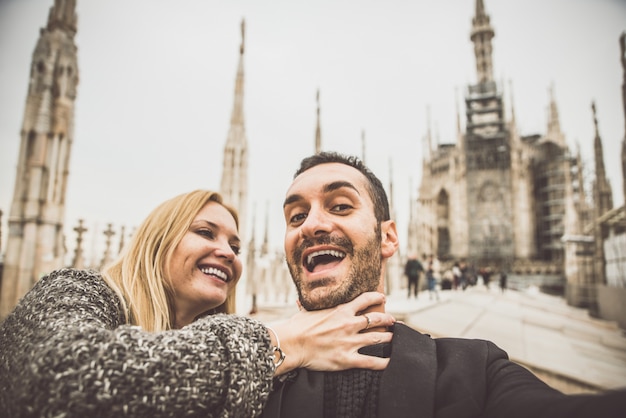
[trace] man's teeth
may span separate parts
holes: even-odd
[[[210,275],[213,275],[218,277],[224,281],[228,281],[228,277],[225,272],[222,271],[213,267],[208,267],[210,268],[202,268],[200,269],[202,273]]]
[[[322,250],[310,254],[307,258],[307,265],[311,265],[315,257],[325,255],[330,255],[337,258],[344,258],[345,254],[342,252],[334,250]]]

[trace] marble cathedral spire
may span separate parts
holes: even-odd
[[[625,202],[624,205],[626,205],[626,31],[623,31],[619,38],[620,54],[620,60],[622,64],[623,79],[622,84],[622,104],[624,107],[624,138],[622,141],[622,186],[624,195],[623,197]]]
[[[550,103],[548,109],[548,115],[547,138],[562,147],[565,147],[566,145],[565,137],[561,129],[559,114],[558,109],[554,95],[554,87],[552,86],[549,91],[550,97]]]
[[[248,257],[252,256],[253,254],[256,250],[256,227],[255,229],[256,223],[256,204],[253,204],[252,217],[252,225],[250,234],[250,238],[248,246],[249,250],[248,251]],[[254,257],[252,257],[251,261],[253,262],[254,261]],[[253,269],[254,264],[249,267]]]
[[[2,220],[3,212],[0,208],[0,257],[1,257],[2,251]],[[1,261],[1,258],[0,259]]]
[[[606,281],[606,274],[605,255],[603,243],[605,237],[601,226],[596,222],[600,217],[613,208],[612,195],[612,190],[607,178],[604,163],[602,141],[599,132],[595,102],[592,102],[592,107],[595,130],[594,147],[595,171],[595,180],[593,185],[594,225],[595,223],[594,231],[595,248],[593,260],[594,262],[594,277],[597,283],[604,284]]]
[[[579,221],[576,234],[582,234],[586,225],[589,223],[591,215],[590,206],[587,197],[584,174],[584,165],[579,142],[576,142],[576,155],[575,159],[577,168],[574,180],[576,185],[575,198],[576,209],[579,215]]]
[[[390,294],[400,289],[401,288],[400,279],[402,275],[400,271],[400,264],[401,252],[399,248],[392,257],[388,260],[387,269],[385,276],[386,285],[385,286],[385,290],[386,294]],[[394,199],[393,168],[393,162],[391,156],[388,161],[389,169],[389,185],[388,196],[389,208],[391,219],[397,219]]]
[[[408,234],[407,243],[407,254],[417,254],[418,251],[417,246],[418,239],[418,235],[417,228],[418,230],[416,211],[416,204],[417,200],[413,196],[413,180],[411,176],[409,179],[408,195],[409,199],[409,216],[408,227],[407,236]]]
[[[316,99],[317,108],[316,113],[316,119],[315,142],[315,154],[319,154],[322,150],[321,134],[320,115],[320,93],[319,89],[317,90]]]
[[[258,282],[252,278],[258,275],[256,259],[257,257],[255,224],[256,226],[256,204],[255,204],[252,211],[251,237],[248,243],[246,259],[246,267],[244,271],[246,276],[250,276],[251,279],[246,280],[246,291],[251,297],[251,308],[248,314],[254,314],[258,312],[257,296],[258,290]]]
[[[603,150],[602,141],[599,132],[595,102],[592,102],[592,108],[595,128],[594,149],[595,164],[594,203],[596,210],[596,217],[600,217],[605,213],[613,208],[612,195],[612,190],[607,178],[603,156]]]
[[[21,140],[13,198],[8,219],[9,230],[4,267],[0,304],[0,318],[6,316],[19,300],[41,276],[64,265],[65,248],[64,243],[65,201],[71,149],[74,138],[74,110],[79,78],[77,58],[77,47],[74,40],[77,29],[76,0],[56,0],[50,9],[46,27],[42,28],[32,56],[29,83],[21,132]]]
[[[461,114],[459,109],[458,90],[459,89],[455,89],[455,100],[456,122],[456,126],[457,144],[462,147],[462,140],[463,134],[461,124]]]
[[[427,130],[426,134],[423,138],[423,159],[424,169],[426,166],[431,160],[433,151],[432,144],[431,118],[430,109],[430,105],[427,108]]]
[[[476,0],[475,9],[475,15],[472,21],[472,29],[470,38],[474,45],[478,83],[493,81],[492,45],[491,40],[495,34],[494,30],[490,24],[490,17],[486,14],[483,0]]]
[[[364,164],[366,163],[366,145],[365,134],[365,130],[362,130],[361,135],[361,144],[362,150],[361,154],[361,159]]]
[[[513,89],[513,82],[509,79],[509,92],[510,114],[509,130],[513,133],[513,138],[517,138],[517,121],[516,116],[515,103]]]
[[[237,209],[239,216],[239,233],[242,238],[246,232],[248,172],[248,150],[244,119],[243,103],[244,93],[244,65],[245,20],[241,21],[241,38],[240,53],[235,85],[233,110],[231,116],[230,126],[226,142],[224,147],[223,166],[220,191],[226,202]]]
[[[49,30],[59,29],[72,37],[77,33],[77,17],[75,12],[76,4],[76,0],[55,0],[54,5],[49,12],[47,28]]]
[[[578,186],[579,194],[582,198],[586,196],[585,187],[584,175],[583,170],[583,162],[582,155],[579,143],[577,141],[576,146],[576,161],[578,168],[576,175],[576,179]]]
[[[389,204],[392,210],[395,210],[393,188],[393,163],[391,157],[389,157],[389,177],[390,175],[389,182]],[[394,218],[396,217],[391,217]]]
[[[266,205],[265,217],[264,230],[264,234],[263,241],[261,247],[261,256],[265,257],[269,254],[270,250],[269,237],[269,202],[267,202]]]

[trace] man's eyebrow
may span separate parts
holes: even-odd
[[[325,185],[323,189],[324,193],[326,193],[334,191],[345,187],[353,189],[356,193],[360,195],[359,191],[357,189],[352,183],[345,181],[337,181]]]
[[[326,193],[332,192],[339,189],[344,188],[348,188],[353,189],[356,193],[360,195],[358,190],[352,183],[345,181],[334,181],[336,182],[329,183],[323,186],[323,192]],[[294,203],[303,199],[303,196],[299,194],[293,194],[288,196],[287,196],[283,204],[283,208],[290,204]]]
[[[303,199],[302,195],[298,194],[294,194],[287,196],[283,204],[283,208],[284,208],[288,205],[294,203]]]

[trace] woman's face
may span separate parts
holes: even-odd
[[[180,242],[174,250],[166,271],[173,287],[176,320],[175,327],[179,328],[190,323],[199,315],[224,303],[229,292],[236,284],[242,272],[242,264],[239,257],[240,241],[235,220],[227,209],[217,202],[209,202],[198,213]]]

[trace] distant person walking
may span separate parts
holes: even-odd
[[[503,271],[501,271],[500,276],[500,288],[502,292],[503,294],[507,288],[507,274]]]
[[[415,254],[411,254],[405,266],[405,270],[404,272],[407,277],[408,281],[408,298],[410,298],[413,290],[413,294],[417,300],[419,289],[419,281],[421,273],[425,270]]]
[[[491,278],[492,271],[490,267],[484,267],[486,268],[482,269],[481,275],[483,279],[483,282],[487,290],[489,290],[490,276]]]
[[[459,286],[460,286],[462,290],[466,290],[467,287],[469,282],[469,276],[470,274],[468,265],[464,262],[462,262],[460,266],[461,273]]]
[[[429,256],[428,265],[427,264],[426,274],[427,284],[429,292],[429,299],[432,300],[434,295],[437,301],[439,300],[439,296],[436,285],[435,267],[434,263],[433,256]]]
[[[462,273],[459,265],[459,261],[455,262],[452,268],[453,280],[453,289],[455,289],[456,290],[459,286],[461,281],[461,277]]]

